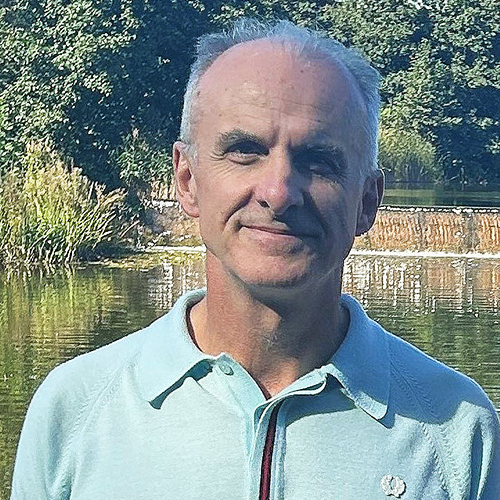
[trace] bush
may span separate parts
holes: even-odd
[[[52,265],[69,263],[85,256],[110,239],[118,208],[125,194],[118,190],[108,193],[104,193],[104,187],[87,179],[79,169],[67,165],[60,156],[46,144],[31,143],[27,148],[21,164],[9,172],[0,182],[0,264],[4,266],[21,264],[27,266],[38,264]]]
[[[165,143],[170,144],[166,139],[160,136],[155,138],[145,135],[141,135],[138,129],[134,128],[130,134],[126,136],[121,147],[117,150],[113,156],[120,172],[121,179],[127,187],[135,192],[140,191],[149,191],[154,182],[159,182],[166,186],[170,186],[173,176],[172,156],[169,149],[165,148]]]
[[[378,159],[379,167],[384,169],[392,180],[397,181],[418,182],[433,181],[438,179],[440,170],[436,158],[436,154],[435,147],[428,141],[415,132],[411,131],[400,130],[395,128],[382,127],[379,136],[379,154]]]

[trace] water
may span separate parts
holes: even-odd
[[[118,266],[110,264],[90,265],[76,269],[61,271],[49,277],[37,276],[4,276],[0,284],[0,441],[0,500],[8,498],[14,455],[20,430],[28,402],[36,388],[50,369],[65,360],[115,340],[148,324],[171,307],[178,296],[188,289],[203,286],[203,253],[181,254],[177,253],[126,261]],[[360,254],[350,257],[346,263],[344,288],[358,298],[372,317],[377,319],[388,329],[414,343],[425,351],[476,379],[485,389],[496,406],[500,409],[500,259],[481,259],[450,257],[400,256]]]
[[[441,206],[484,207],[500,207],[500,191],[499,186],[486,186],[480,189],[476,186],[472,187],[466,186],[462,189],[456,186],[445,186],[430,184],[391,183],[387,185],[383,201],[383,205],[394,206],[409,206],[430,207]]]

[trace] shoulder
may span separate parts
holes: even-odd
[[[54,421],[53,415],[59,416],[55,420],[67,429],[74,428],[82,420],[98,399],[107,393],[121,381],[127,377],[132,382],[123,386],[135,389],[139,362],[145,365],[158,358],[165,359],[167,353],[172,358],[176,357],[175,347],[183,343],[175,340],[185,326],[185,311],[190,302],[197,301],[204,291],[189,292],[179,299],[169,313],[162,316],[148,326],[117,341],[63,363],[52,370],[37,390],[30,405],[26,420],[27,425],[47,419]],[[153,352],[149,359],[144,359],[144,351]]]
[[[185,328],[185,317],[186,309],[190,303],[197,301],[204,294],[203,290],[196,290],[181,296],[170,311],[153,322],[149,326],[98,349],[79,356],[60,365],[51,371],[39,388],[31,404],[42,406],[38,401],[42,398],[44,402],[56,401],[69,407],[73,413],[92,402],[123,376],[128,373],[135,377],[136,368],[139,363],[145,364],[150,363],[151,359],[144,360],[144,351],[152,353],[150,358],[165,358],[167,354],[171,357],[176,357],[176,350],[184,343],[177,338]]]
[[[485,415],[489,419],[496,416],[494,408],[486,395],[479,385],[469,377],[431,357],[401,338],[386,331],[380,324],[369,318],[361,305],[353,297],[343,294],[342,303],[350,312],[350,326],[347,336],[335,356],[337,363],[342,360],[344,371],[352,371],[352,358],[356,359],[356,370],[368,373],[370,377],[360,377],[362,382],[378,395],[374,399],[389,398],[389,405],[395,413],[411,416],[415,421],[444,421],[460,410],[468,409],[469,414]],[[379,388],[383,385],[387,387],[384,392]]]
[[[36,393],[32,404],[43,395],[44,400],[56,398],[69,402],[75,408],[102,390],[125,369],[134,363],[137,356],[154,323],[152,325],[122,338],[107,345],[67,361],[56,367],[50,372],[40,386]]]
[[[386,332],[389,348],[391,372],[391,395],[393,406],[393,412],[401,416],[408,422],[412,421],[418,425],[431,444],[437,465],[443,473],[449,489],[467,493],[467,498],[496,498],[500,492],[500,428],[498,415],[493,405],[483,390],[475,381],[456,370],[432,358],[403,340]]]
[[[113,397],[135,402],[140,395],[138,378],[139,366],[147,367],[152,360],[160,360],[162,366],[167,353],[172,359],[176,359],[175,340],[185,326],[185,313],[188,302],[196,300],[202,292],[194,291],[180,298],[168,314],[164,315],[145,328],[103,347],[68,361],[53,369],[39,387],[30,403],[21,434],[17,451],[12,487],[12,498],[20,499],[37,498],[69,498],[72,482],[78,469],[77,456],[86,429],[94,425],[92,418],[108,420],[116,407],[111,403]],[[144,356],[144,352],[151,352],[149,358]],[[182,344],[178,339],[177,345]]]
[[[12,498],[20,499],[37,498],[69,498],[69,488],[75,472],[75,457],[74,450],[78,440],[79,430],[94,402],[99,398],[126,367],[131,365],[148,333],[147,328],[111,344],[62,364],[51,371],[35,393],[27,412],[18,446],[12,485]]]
[[[351,321],[349,332],[340,348],[349,353],[350,358],[356,356],[356,365],[376,375],[380,383],[388,377],[392,405],[396,405],[402,412],[413,414],[418,417],[433,415],[438,419],[452,411],[452,407],[463,403],[479,408],[485,408],[489,413],[493,409],[491,403],[479,385],[469,377],[435,359],[401,338],[388,332],[377,322],[369,318],[361,305],[352,297],[344,294],[341,301],[349,310]],[[426,415],[417,415],[423,411]]]
[[[410,393],[410,398],[417,402],[421,409],[439,421],[462,407],[478,415],[482,414],[496,416],[493,406],[481,387],[471,378],[424,353],[416,347],[391,333],[385,332],[388,342],[391,371],[393,382]]]
[[[62,457],[75,439],[79,428],[84,422],[88,413],[99,399],[126,373],[132,369],[145,341],[148,337],[155,322],[151,325],[103,347],[69,360],[54,368],[47,376],[35,393],[29,406],[21,436],[20,447],[22,448],[23,441],[29,441],[35,433],[41,438],[45,435],[47,441],[52,440],[51,449],[59,448],[58,454]]]

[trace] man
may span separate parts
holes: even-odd
[[[186,92],[181,138],[173,147],[177,195],[186,214],[198,218],[206,249],[207,289],[186,294],[167,315],[141,331],[53,370],[31,403],[20,442],[13,485],[13,499],[287,499],[471,499],[494,500],[500,498],[500,449],[498,420],[490,401],[473,381],[430,358],[371,321],[353,298],[341,294],[342,266],[355,237],[371,228],[382,196],[383,180],[376,166],[378,97],[376,73],[362,58],[337,43],[286,22],[268,25],[242,20],[229,35],[210,35],[202,38]]]

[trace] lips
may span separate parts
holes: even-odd
[[[291,228],[285,225],[268,225],[252,224],[242,225],[248,229],[269,233],[275,235],[290,236],[300,238],[311,238],[316,237],[319,235],[309,231],[299,229]]]

